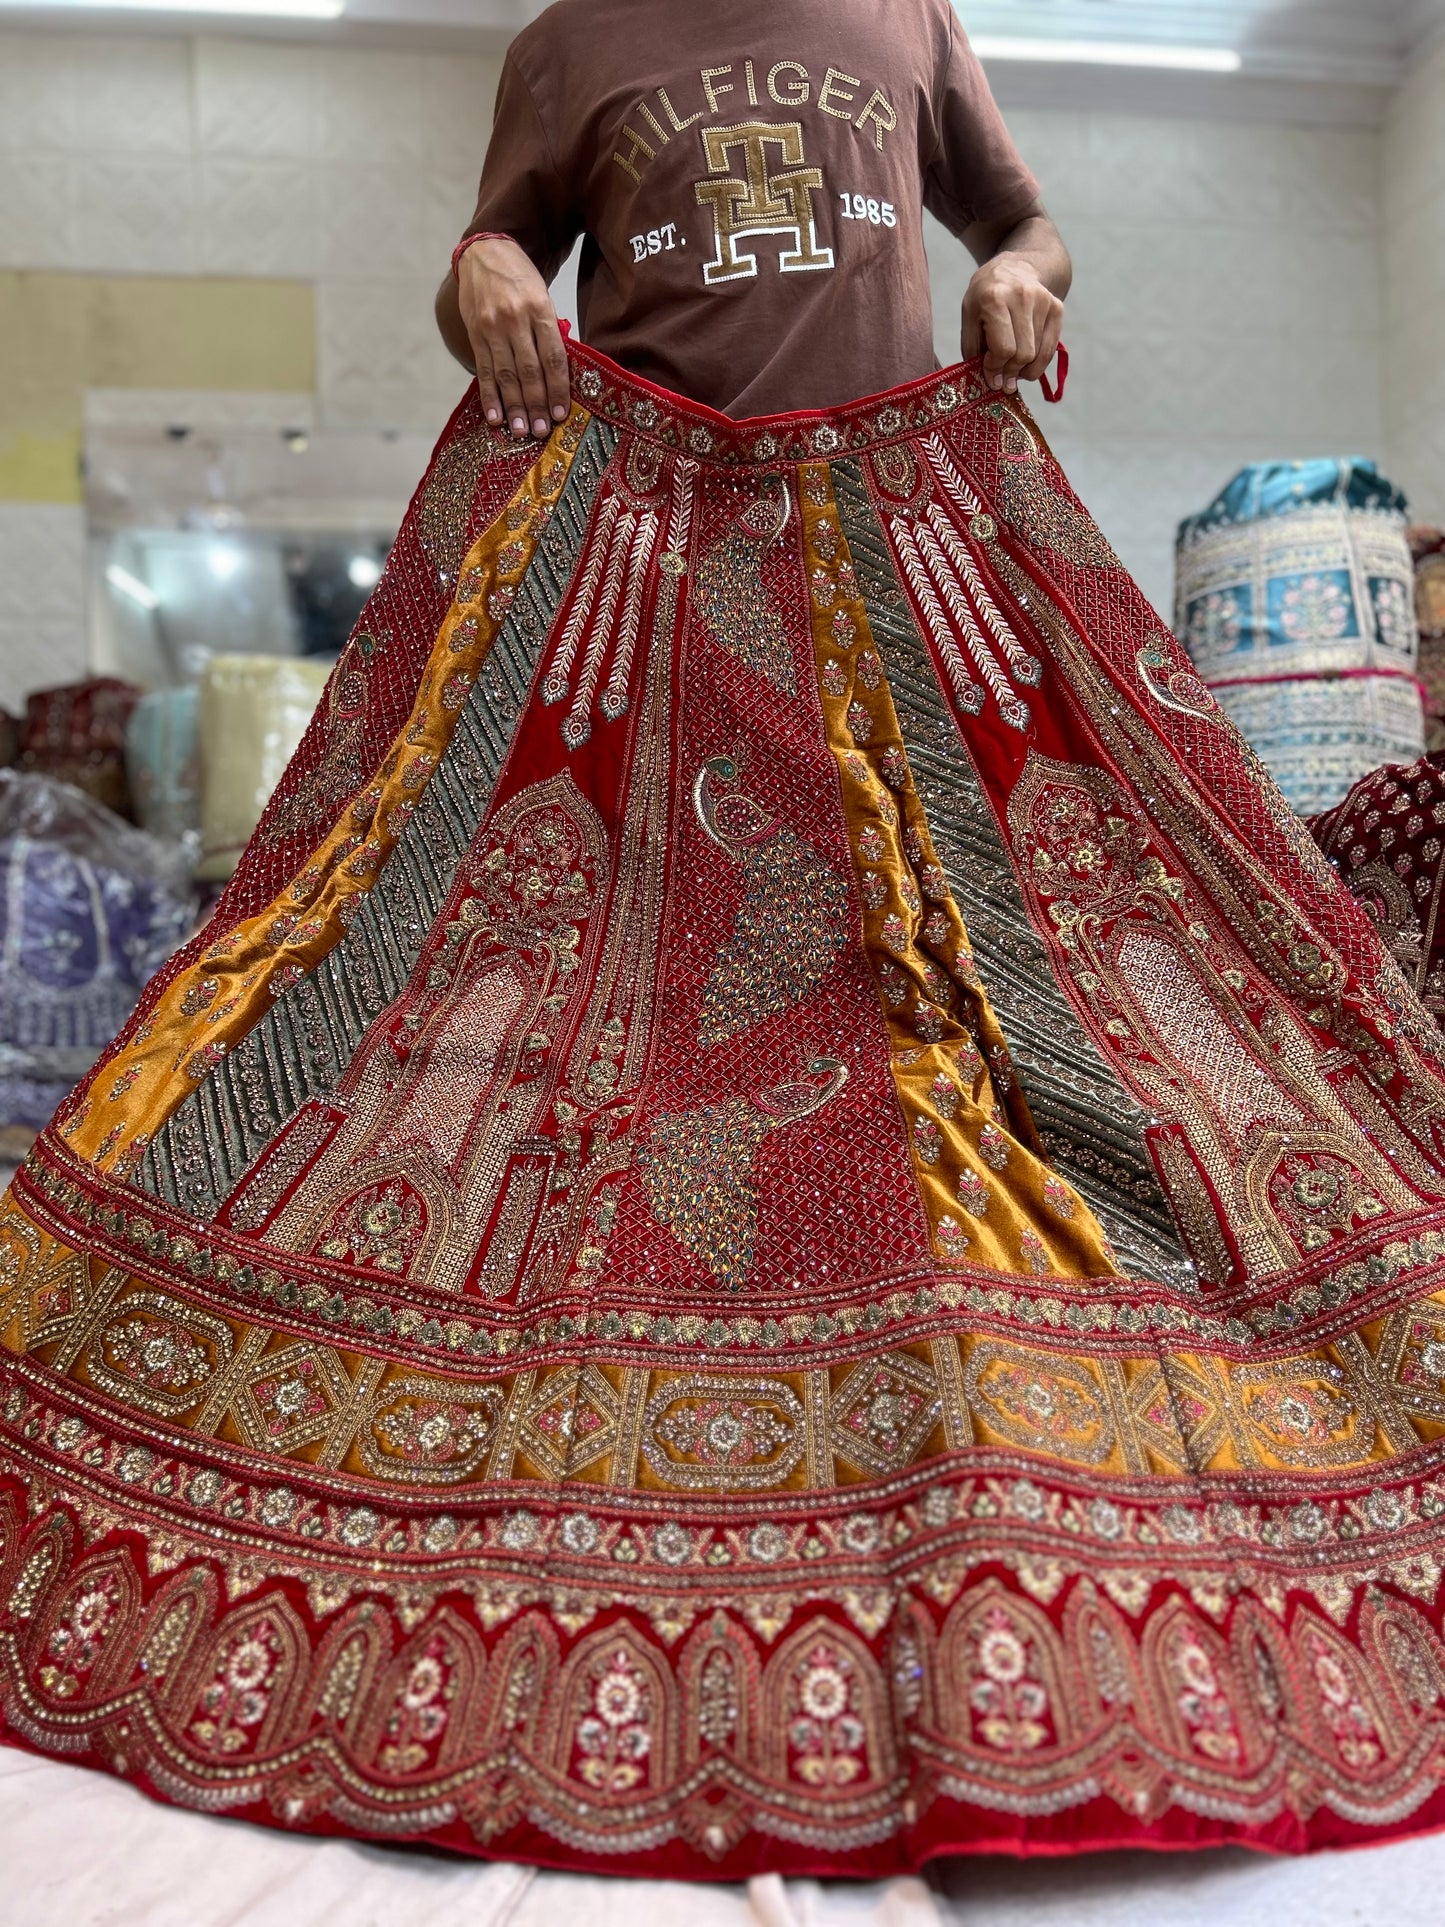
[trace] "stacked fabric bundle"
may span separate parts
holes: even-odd
[[[144,985],[186,935],[194,916],[185,858],[179,849],[140,833],[79,790],[44,778],[0,771],[0,1125],[42,1126],[79,1076],[84,1075],[130,1014]]]
[[[85,791],[108,809],[129,817],[131,804],[125,757],[127,724],[142,692],[134,686],[113,677],[96,677],[74,684],[37,691],[29,697],[19,745],[18,766],[22,772],[69,784]]]
[[[1350,459],[1252,465],[1241,472],[1207,510],[1181,524],[1177,543],[1177,629],[1200,675],[1271,771],[1294,807],[1306,815],[1330,808],[1361,778],[1384,762],[1413,762],[1425,750],[1412,559],[1406,536],[1406,500],[1370,463]]]

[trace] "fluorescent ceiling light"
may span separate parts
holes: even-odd
[[[113,588],[147,611],[153,611],[160,606],[160,598],[157,593],[128,570],[116,563],[106,568],[106,579]]]
[[[1084,41],[981,35],[969,37],[974,51],[983,60],[1099,65],[1234,74],[1242,69],[1242,56],[1236,50],[1171,45],[1166,43],[1133,43],[1103,40]]]
[[[64,8],[91,10],[116,10],[261,17],[288,17],[335,19],[343,14],[347,0],[0,0],[0,9],[9,6]]]

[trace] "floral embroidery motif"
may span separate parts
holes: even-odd
[[[62,1700],[74,1697],[86,1676],[92,1672],[112,1631],[116,1630],[121,1602],[119,1582],[113,1570],[104,1569],[71,1591],[61,1612],[52,1625],[45,1647],[45,1658],[38,1675],[45,1690]]]
[[[839,1391],[833,1410],[835,1450],[855,1465],[880,1474],[908,1465],[917,1449],[937,1421],[940,1409],[936,1380],[926,1367],[906,1353],[891,1353],[885,1360],[856,1367]]]
[[[1074,1195],[1066,1185],[1050,1172],[1044,1176],[1044,1194],[1046,1203],[1060,1217],[1066,1220],[1071,1219],[1075,1212],[1075,1202]]]
[[[414,1774],[433,1763],[450,1718],[451,1703],[456,1690],[456,1672],[449,1644],[444,1634],[434,1634],[409,1666],[388,1713],[380,1757],[383,1768],[396,1775]]]
[[[419,1246],[424,1225],[424,1209],[418,1197],[399,1179],[366,1188],[339,1211],[317,1246],[321,1257],[401,1274]]]
[[[939,1072],[935,1078],[930,1089],[931,1100],[941,1116],[946,1120],[952,1120],[956,1114],[961,1100],[961,1094],[956,1083],[944,1072]]]
[[[387,1388],[374,1408],[360,1446],[367,1468],[375,1475],[395,1479],[451,1482],[468,1478],[483,1463],[501,1413],[503,1398],[495,1386],[467,1387],[463,1395],[446,1381],[404,1380]]]
[[[1173,1631],[1165,1649],[1175,1692],[1175,1702],[1193,1747],[1205,1757],[1220,1763],[1231,1764],[1241,1757],[1243,1749],[1233,1711],[1221,1687],[1216,1667],[1198,1634],[1186,1625]]]
[[[1305,1639],[1304,1648],[1319,1696],[1318,1703],[1325,1725],[1331,1733],[1343,1762],[1354,1770],[1369,1769],[1381,1759],[1382,1751],[1377,1727],[1337,1650],[1318,1632],[1311,1632]]]
[[[758,1490],[781,1484],[801,1460],[806,1444],[803,1409],[792,1390],[780,1380],[735,1381],[703,1378],[665,1387],[651,1402],[643,1432],[643,1453],[654,1472],[669,1485],[694,1490]]]
[[[591,1669],[592,1689],[589,1709],[576,1726],[575,1741],[579,1755],[578,1776],[588,1785],[601,1793],[616,1794],[638,1785],[645,1777],[647,1760],[652,1745],[650,1728],[651,1698],[650,1688],[625,1648],[595,1660]]]
[[[975,1172],[966,1169],[960,1174],[957,1185],[958,1200],[973,1216],[982,1217],[987,1213],[990,1197],[989,1188]]]
[[[935,1230],[935,1243],[939,1255],[950,1262],[958,1263],[963,1262],[970,1243],[969,1239],[956,1219],[945,1213],[939,1220]]]
[[[1036,1650],[1030,1641],[1023,1637],[1003,1606],[992,1606],[975,1628],[971,1646],[973,1675],[969,1688],[969,1704],[974,1713],[976,1735],[988,1746],[1005,1754],[1027,1754],[1048,1743],[1052,1737],[1048,1694],[1040,1676]]]
[[[1026,1226],[1020,1233],[1020,1246],[1022,1255],[1029,1270],[1036,1275],[1046,1275],[1053,1269],[1046,1249],[1038,1235],[1031,1227]]]
[[[210,1678],[200,1694],[197,1711],[188,1728],[189,1736],[204,1753],[224,1757],[236,1756],[255,1746],[259,1729],[269,1709],[285,1647],[271,1619],[263,1615],[225,1643],[214,1660]]]
[[[829,1639],[821,1638],[796,1662],[789,1677],[788,1704],[791,1715],[788,1732],[792,1772],[813,1787],[843,1787],[867,1773],[864,1755],[866,1731],[857,1711],[858,1692],[854,1668],[846,1653]]]

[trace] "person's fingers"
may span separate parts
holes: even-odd
[[[1022,379],[1039,380],[1046,374],[1057,352],[1061,340],[1064,317],[1063,303],[1051,299],[1040,330],[1036,354],[1028,366],[1022,370]]]
[[[1005,388],[1016,351],[1016,340],[1014,318],[1005,299],[1000,294],[991,294],[982,304],[981,315],[986,346],[984,373],[990,387],[998,391]]]
[[[503,419],[504,409],[487,344],[483,340],[480,344],[473,342],[473,348],[477,364],[477,377],[479,396],[485,419],[493,427],[500,425]]]
[[[520,382],[527,423],[534,437],[544,438],[550,433],[551,423],[547,416],[548,400],[544,375],[530,320],[524,320],[511,345],[514,362]]]
[[[1011,306],[1011,318],[1014,334],[1014,350],[1004,369],[1006,391],[1012,393],[1017,392],[1019,376],[1036,353],[1037,339],[1032,301],[1025,294]]]
[[[565,421],[570,409],[570,372],[565,348],[555,314],[551,314],[534,326],[534,335],[541,364],[551,417],[556,422]]]
[[[514,437],[521,438],[528,434],[527,414],[521,381],[514,363],[510,341],[504,336],[491,345],[493,367],[507,422]]]

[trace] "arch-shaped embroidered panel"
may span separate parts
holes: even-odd
[[[690,1635],[677,1665],[685,1758],[690,1762],[721,1752],[746,1763],[753,1760],[758,1747],[762,1670],[754,1644],[745,1631],[720,1609]]]
[[[1312,1611],[1301,1610],[1291,1628],[1292,1644],[1299,1660],[1306,1709],[1317,1750],[1355,1775],[1379,1766],[1403,1749],[1402,1721],[1383,1693],[1379,1692],[1356,1648],[1339,1630]]]
[[[1166,1604],[1148,1623],[1141,1648],[1144,1677],[1157,1729],[1182,1759],[1215,1770],[1240,1771],[1260,1756],[1259,1738],[1246,1713],[1243,1688],[1227,1642],[1180,1597]]]
[[[194,1568],[167,1580],[146,1606],[135,1670],[136,1677],[147,1682],[158,1704],[164,1707],[184,1691],[197,1646],[218,1611],[218,1587],[213,1574],[206,1569]],[[183,1717],[186,1708],[183,1701],[179,1709]]]
[[[892,1677],[894,1720],[901,1750],[906,1744],[909,1731],[932,1732],[938,1730],[936,1683],[938,1675],[937,1636],[932,1617],[920,1602],[911,1599],[900,1602],[894,1616],[889,1643],[889,1663]]]
[[[1304,1696],[1298,1660],[1279,1621],[1256,1601],[1246,1596],[1236,1607],[1229,1627],[1229,1640],[1236,1677],[1242,1680],[1265,1744],[1277,1747],[1281,1733],[1299,1736],[1307,1731],[1303,1704]]]
[[[1411,1726],[1445,1699],[1445,1646],[1421,1612],[1407,1601],[1373,1593],[1367,1600],[1361,1614],[1361,1644],[1376,1661],[1379,1674],[1393,1690],[1406,1725]]]
[[[550,1740],[555,1769],[604,1798],[633,1795],[668,1783],[674,1771],[676,1754],[675,1709],[670,1669],[662,1657],[634,1628],[621,1625],[599,1631],[580,1643],[564,1669],[558,1691],[558,1722]]]
[[[131,1558],[126,1550],[113,1550],[85,1558],[52,1594],[39,1621],[36,1638],[37,1680],[43,1692],[62,1703],[79,1705],[103,1699],[117,1669],[123,1671],[140,1605],[140,1586]]]
[[[350,1741],[365,1719],[378,1679],[390,1658],[393,1645],[390,1615],[374,1601],[367,1600],[349,1610],[327,1631],[316,1650],[304,1712],[305,1724]]]
[[[275,1732],[287,1730],[290,1703],[295,1694],[302,1656],[309,1656],[309,1640],[294,1610],[284,1598],[273,1594],[227,1614],[200,1651],[198,1664],[188,1670],[182,1742],[207,1758],[232,1762],[265,1754]]]
[[[1083,1730],[1134,1718],[1144,1698],[1139,1669],[1137,1641],[1122,1613],[1087,1578],[1076,1583],[1064,1613],[1064,1643],[1071,1702]]]
[[[763,1736],[769,1776],[825,1794],[852,1792],[888,1779],[896,1769],[892,1724],[881,1667],[863,1640],[835,1622],[816,1617],[790,1636],[766,1665],[763,1690]]]
[[[945,1727],[952,1743],[995,1760],[1032,1758],[1071,1742],[1076,1724],[1068,1704],[1061,1639],[1045,1611],[993,1578],[968,1593],[950,1610],[940,1643],[939,1692]]]
[[[22,1646],[32,1649],[43,1624],[47,1599],[67,1568],[74,1538],[73,1528],[65,1514],[54,1515],[30,1534],[19,1547],[14,1579],[5,1596],[5,1607],[16,1627]]]
[[[375,1695],[365,1714],[359,1751],[366,1762],[373,1763],[388,1782],[444,1772],[475,1735],[475,1716],[487,1670],[486,1653],[479,1634],[448,1607],[443,1607],[396,1653],[376,1683]]]
[[[534,1757],[551,1757],[550,1739],[555,1709],[560,1656],[557,1632],[547,1617],[540,1610],[527,1614],[508,1630],[493,1651],[487,1685],[484,1729],[490,1746],[506,1744]]]

